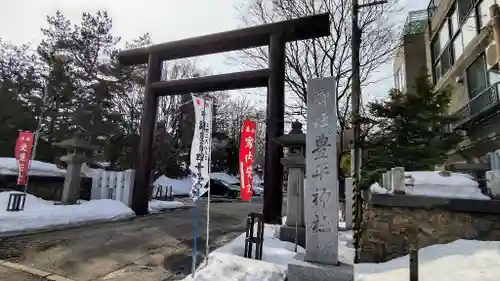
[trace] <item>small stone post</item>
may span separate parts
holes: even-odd
[[[286,225],[282,226],[280,230],[280,240],[293,242],[305,248],[305,231],[304,208],[304,183],[305,161],[304,151],[305,149],[305,136],[302,130],[302,124],[296,120],[292,125],[292,129],[289,134],[281,136],[276,140],[286,147],[287,147],[289,152],[287,156],[281,159],[281,163],[288,171],[287,184],[288,182],[287,197]]]
[[[62,156],[60,160],[67,163],[65,179],[61,199],[61,203],[67,205],[76,204],[79,198],[81,177],[81,170],[82,164],[88,160],[86,152],[91,151],[96,147],[91,145],[83,138],[82,134],[78,133],[73,138],[54,144],[56,146],[67,149],[67,155]]]
[[[388,170],[390,171],[385,172],[387,187],[386,185],[387,190],[392,191],[393,191],[394,188],[393,183],[392,170]]]
[[[391,169],[391,172],[392,176],[391,181],[393,186],[394,194],[405,194],[405,186],[404,179],[405,181],[404,172],[404,168],[402,167],[396,167]]]
[[[386,172],[382,174],[381,186],[386,189],[388,190],[391,188],[388,185],[387,174],[388,176],[387,172]]]
[[[405,239],[407,243],[408,247],[409,261],[409,281],[418,281],[419,277],[419,261],[418,257],[419,251],[419,244],[418,237],[419,229],[415,221],[412,218],[411,225],[405,234]]]
[[[353,223],[353,178],[350,177],[345,179],[345,220],[346,228],[348,229],[352,229]]]

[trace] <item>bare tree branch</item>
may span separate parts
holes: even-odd
[[[285,80],[288,93],[292,93],[296,98],[297,105],[287,106],[288,114],[305,114],[304,106],[307,101],[307,81],[311,78],[329,76],[338,77],[337,92],[337,112],[339,120],[339,134],[343,135],[344,130],[349,127],[350,89],[352,80],[351,57],[351,2],[342,0],[251,0],[237,8],[243,25],[250,26],[326,12],[331,15],[331,36],[320,38],[288,43],[286,47],[286,67]],[[362,29],[361,60],[361,79],[363,87],[368,85],[370,76],[377,68],[390,60],[397,45],[397,37],[393,27],[387,19],[389,14],[395,11],[396,2],[390,5],[380,6],[373,6],[361,9],[359,25]],[[228,58],[227,62],[251,68],[264,68],[268,66],[268,48],[256,48],[242,51]]]

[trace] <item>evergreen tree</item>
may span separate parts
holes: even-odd
[[[440,91],[433,91],[432,85],[427,76],[423,75],[417,79],[416,87],[403,94],[397,90],[391,90],[387,101],[373,102],[369,104],[369,112],[371,117],[366,120],[377,128],[367,139],[365,149],[365,160],[363,164],[364,182],[366,184],[379,180],[382,172],[397,166],[403,167],[407,170],[433,170],[436,165],[443,164],[446,160],[448,152],[456,146],[462,139],[460,132],[448,130],[449,125],[457,119],[448,113],[451,93],[448,89]]]

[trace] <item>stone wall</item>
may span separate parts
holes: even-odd
[[[461,199],[437,198],[403,195],[391,195],[371,194],[364,206],[363,224],[360,242],[361,253],[360,262],[382,262],[406,255],[409,244],[409,239],[416,237],[420,248],[430,245],[448,243],[460,239],[467,239],[500,241],[500,201],[494,200],[489,201]]]
[[[63,189],[64,177],[35,176],[30,176],[27,192],[37,197],[47,200],[56,201],[60,201]],[[24,186],[17,186],[17,175],[0,175],[0,192],[13,190],[22,191],[24,190]],[[86,200],[90,200],[92,184],[92,178],[82,178],[81,180],[80,199]]]

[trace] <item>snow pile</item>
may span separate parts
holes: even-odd
[[[244,233],[233,240],[229,243],[210,254],[208,265],[202,265],[200,269],[196,272],[195,278],[189,276],[184,279],[186,281],[207,281],[211,280],[228,281],[280,281],[285,279],[288,264],[293,261],[293,257],[297,254],[294,251],[294,244],[288,242],[280,241],[277,237],[279,233],[279,226],[271,225],[265,225],[264,233],[263,260],[261,261],[243,258],[245,235]],[[298,246],[298,252],[303,253],[306,251],[302,248]]]
[[[377,181],[370,186],[370,190],[372,193],[381,194],[388,194],[390,190],[383,188]]]
[[[410,172],[405,172],[405,193],[409,195],[414,195],[436,197],[455,198],[489,200],[489,197],[481,193],[481,191],[478,187],[478,183],[471,177],[468,175],[460,173],[452,173],[448,176],[442,175],[442,172],[436,171],[412,171]],[[393,193],[380,186],[379,183],[375,183],[370,186],[370,190],[374,193],[383,194]],[[413,187],[410,182],[410,176],[413,180]]]
[[[405,176],[411,176],[414,180],[415,185],[423,186],[427,185],[450,186],[469,186],[478,187],[478,183],[470,176],[466,174],[460,173],[455,173],[449,172],[449,176],[445,176],[443,172],[439,171],[409,171],[405,172]],[[408,183],[408,179],[405,179],[405,183]]]
[[[406,172],[404,176],[411,176],[414,181],[414,186],[406,186],[406,194],[428,196],[454,198],[474,199],[489,200],[489,197],[481,193],[481,191],[478,187],[478,183],[468,175],[460,173],[452,173],[448,176],[443,176],[441,171],[414,171],[412,172]]]
[[[213,280],[228,281],[280,281],[285,280],[288,264],[294,261],[296,254],[294,250],[295,246],[293,243],[282,241],[278,239],[280,226],[274,225],[265,225],[264,233],[263,260],[261,261],[243,258],[245,237],[244,233],[239,236],[224,246],[216,250],[210,254],[208,265],[202,265],[197,271],[194,279],[190,276],[186,277],[183,281],[209,281]],[[354,255],[354,249],[349,245],[352,238],[352,231],[347,231],[343,232],[339,232],[339,261],[346,263],[352,263]],[[302,247],[298,246],[297,253],[306,253]],[[283,217],[284,223],[287,217]]]
[[[131,209],[119,201],[107,199],[84,201],[77,205],[54,205],[54,202],[44,200],[27,193],[25,207],[23,211],[15,212],[7,212],[6,210],[10,193],[17,193],[15,192],[0,192],[0,233],[7,232],[42,229],[66,225],[74,225],[87,222],[110,221],[132,218],[136,215]]]
[[[153,214],[155,213],[159,213],[163,212],[167,210],[179,208],[183,207],[185,205],[181,202],[177,201],[165,201],[155,200],[151,200],[149,203],[149,212]]]
[[[285,271],[279,266],[268,262],[250,259],[248,259],[230,254],[215,252],[210,255],[208,263],[204,268],[197,272],[194,278],[190,275],[182,280],[187,281],[210,281],[214,280],[221,281],[281,281],[285,279],[286,275]]]
[[[29,175],[40,176],[48,176],[65,177],[66,170],[58,168],[55,164],[32,160],[30,163]],[[0,174],[7,175],[17,175],[18,173],[17,160],[14,158],[0,157]]]
[[[164,175],[163,175],[154,181],[153,185],[155,186],[172,187],[172,195],[189,195],[189,193],[192,187],[192,179],[188,177],[187,178],[179,179],[173,179],[168,177]],[[156,194],[156,188],[155,187],[152,194]]]
[[[445,281],[493,281],[500,280],[500,242],[496,241],[457,240],[451,243],[431,246],[420,249],[419,254],[419,281],[432,281],[436,280]],[[355,281],[400,281],[409,280],[409,257],[406,256],[383,263],[375,264],[371,263],[359,264],[355,264]]]

